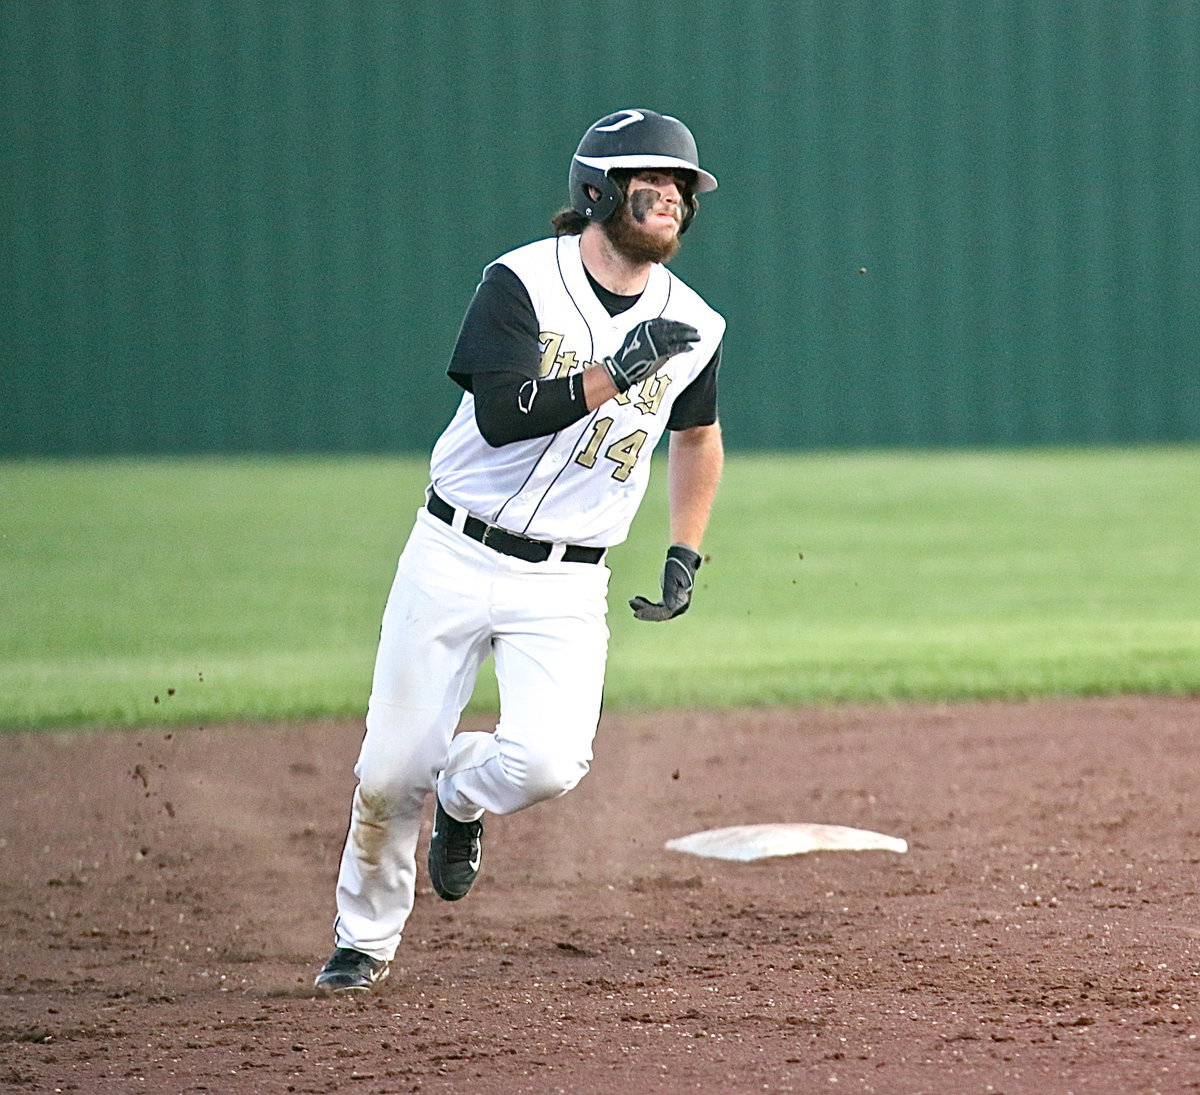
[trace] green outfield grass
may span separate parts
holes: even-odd
[[[1200,693],[1200,447],[1000,452],[738,455],[729,461],[692,612],[666,625],[637,624],[624,606],[629,595],[654,592],[666,536],[662,467],[629,542],[612,553],[612,644],[606,701],[609,708],[988,698],[1133,692]],[[150,724],[362,714],[367,694],[380,615],[397,556],[425,486],[425,459],[306,459],[0,462],[0,725],[12,728]],[[495,703],[494,681],[484,673],[474,706]]]

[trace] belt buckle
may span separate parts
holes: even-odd
[[[485,523],[480,539],[480,543],[484,546],[488,547],[492,546],[488,542],[489,534],[497,530],[497,526],[493,526]]]

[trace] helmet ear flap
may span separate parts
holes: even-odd
[[[681,235],[686,232],[697,212],[699,205],[699,201],[694,193],[690,193],[685,196],[683,204],[684,208],[683,216],[680,224],[679,233]]]
[[[605,172],[580,163],[576,159],[571,165],[569,184],[572,208],[592,221],[602,222],[608,219],[620,205],[624,197],[623,189]]]

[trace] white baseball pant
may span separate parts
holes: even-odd
[[[414,902],[417,844],[426,795],[436,789],[447,812],[465,822],[487,813],[507,814],[568,792],[587,772],[600,713],[608,638],[605,616],[609,571],[604,563],[523,562],[481,545],[422,509],[401,557],[384,613],[363,742],[355,771],[358,780],[337,885],[336,945],[391,960]],[[478,670],[489,652],[493,653],[500,697],[500,718],[494,732],[454,732],[474,687]]]

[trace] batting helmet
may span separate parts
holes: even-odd
[[[717,189],[717,178],[699,167],[695,140],[689,129],[676,118],[644,109],[624,109],[600,119],[586,131],[571,162],[569,177],[571,207],[593,221],[603,222],[617,209],[624,197],[622,189],[609,175],[615,169],[675,168],[693,172],[696,181],[685,196],[685,209],[680,231],[686,230],[697,209],[696,194]],[[600,193],[595,199],[588,191],[589,185]]]

